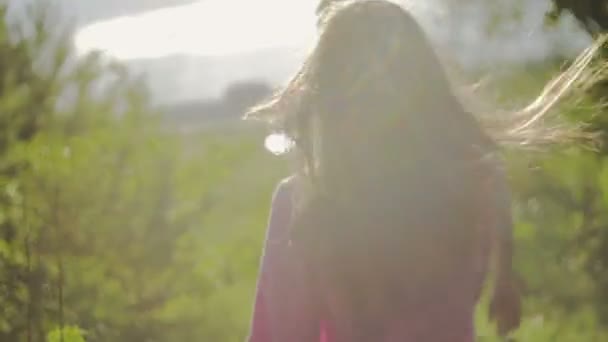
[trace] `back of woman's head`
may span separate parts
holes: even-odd
[[[370,142],[379,142],[381,150],[398,143],[400,149],[417,144],[442,142],[445,148],[461,146],[449,143],[452,139],[488,147],[492,144],[479,128],[474,118],[465,112],[452,90],[440,62],[419,25],[411,15],[394,3],[378,0],[341,1],[327,7],[321,14],[319,39],[315,48],[294,78],[273,100],[253,110],[253,117],[266,118],[276,124],[297,142],[296,149],[310,163],[307,167],[311,173],[316,170],[311,166],[314,158],[319,165],[323,150],[340,147],[353,153],[371,152]],[[366,158],[381,157],[386,154],[368,153]],[[312,155],[315,143],[319,153]],[[390,132],[393,139],[402,141],[391,141]]]
[[[346,331],[363,321],[367,332],[382,328],[369,326],[426,296],[438,296],[429,285],[446,282],[470,257],[475,201],[480,159],[493,151],[493,143],[483,132],[473,117],[466,113],[454,95],[439,61],[422,30],[411,15],[393,3],[369,0],[343,3],[329,7],[321,16],[319,42],[298,74],[277,98],[257,113],[271,110],[282,114],[277,117],[287,134],[295,140],[300,189],[292,235],[294,244],[299,249],[322,285],[328,315]]]
[[[378,0],[341,1],[321,13],[319,41],[303,66],[286,87],[267,103],[254,109],[251,116],[267,119],[278,126],[295,142],[299,190],[292,234],[293,244],[302,254],[324,292],[319,294],[327,314],[342,331],[351,334],[350,341],[374,340],[387,317],[394,317],[407,307],[415,309],[419,303],[430,299],[441,300],[447,283],[458,284],[458,272],[473,262],[476,223],[479,219],[481,184],[495,166],[492,161],[496,147],[492,138],[485,133],[477,119],[466,111],[456,97],[439,60],[420,26],[409,13],[391,2]],[[528,122],[523,115],[516,120]]]

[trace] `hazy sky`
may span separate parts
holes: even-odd
[[[151,58],[174,54],[209,56],[231,55],[269,48],[285,47],[302,48],[313,40],[315,33],[314,1],[298,0],[205,0],[178,6],[164,8],[130,16],[121,16],[84,27],[76,37],[76,44],[80,50],[102,49],[121,59]]]
[[[190,3],[197,0],[50,0],[59,4],[67,15],[77,17],[80,25],[85,25],[92,22],[123,15],[133,15],[144,11]],[[27,1],[25,0],[14,0],[17,1]],[[26,0],[29,1],[37,1],[35,0]]]
[[[84,27],[75,39],[80,50],[101,49],[116,57],[123,59],[146,58],[175,54],[209,56],[238,54],[267,48],[286,47],[305,48],[311,44],[315,34],[314,21],[314,8],[318,0],[140,0],[136,1],[112,0],[56,0],[88,22],[97,19],[108,18]],[[470,0],[468,9],[455,14],[445,10],[442,4],[447,0],[401,0],[410,7],[438,41],[451,44],[456,49],[455,53],[471,63],[480,63],[479,59],[494,62],[501,59],[520,61],[543,58],[561,50],[578,50],[587,43],[571,22],[552,29],[543,28],[543,16],[549,5],[549,1]],[[487,13],[490,3],[502,13],[513,12],[514,6],[523,6],[520,20],[506,23],[492,39],[486,38],[484,25],[493,17]]]
[[[150,73],[152,86],[160,96],[194,98],[220,92],[227,84],[249,78],[262,78],[274,81],[287,78],[314,40],[315,32],[314,8],[319,0],[50,0],[60,3],[67,14],[79,17],[80,29],[75,38],[78,51],[104,50],[108,55],[127,61],[135,61],[140,70]],[[543,26],[543,17],[550,1],[528,0],[523,1],[503,0],[469,0],[469,8],[456,14],[445,10],[442,4],[445,0],[396,0],[406,4],[425,26],[437,44],[449,48],[444,50],[466,65],[473,66],[501,63],[519,63],[534,60],[541,60],[556,53],[573,55],[590,42],[571,21],[566,20],[559,27],[549,29]],[[490,3],[504,13],[512,12],[513,6],[523,6],[520,20],[508,22],[491,38],[486,37],[486,26],[492,18],[488,8]]]

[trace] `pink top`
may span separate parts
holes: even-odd
[[[280,183],[274,194],[266,240],[259,277],[249,342],[337,342],[337,337],[333,333],[331,323],[316,312],[311,304],[314,300],[309,291],[308,276],[296,257],[290,257],[290,251],[288,231],[291,213],[292,182],[287,180]],[[486,262],[490,243],[482,243],[480,250],[481,262],[468,270],[463,270],[460,277],[450,284],[445,284],[445,296],[439,296],[421,308],[406,310],[404,315],[387,324],[386,335],[375,340],[385,342],[471,342],[475,341],[473,321],[475,307],[486,272]]]

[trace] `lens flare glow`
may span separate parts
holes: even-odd
[[[283,134],[276,133],[270,135],[266,137],[265,142],[265,148],[272,153],[276,155],[284,154],[290,150],[293,146],[293,141]]]

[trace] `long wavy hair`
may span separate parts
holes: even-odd
[[[320,31],[316,46],[291,81],[269,101],[253,108],[247,117],[266,120],[294,141],[292,152],[296,160],[296,203],[291,238],[325,293],[319,294],[327,315],[342,331],[349,331],[351,341],[370,341],[377,337],[384,318],[393,317],[404,308],[433,297],[439,298],[440,286],[457,281],[459,271],[471,264],[475,256],[476,231],[483,202],[482,183],[497,168],[497,153],[505,146],[539,146],[581,136],[580,130],[551,121],[551,109],[573,89],[580,86],[585,67],[593,57],[593,49],[586,52],[566,71],[549,84],[539,98],[526,108],[513,113],[474,114],[466,110],[453,88],[438,57],[417,21],[401,6],[382,0],[341,1],[321,12]]]

